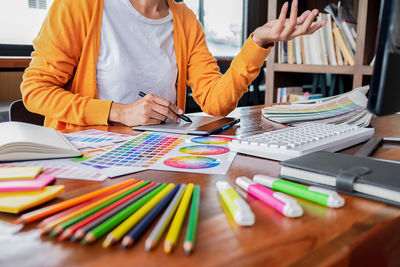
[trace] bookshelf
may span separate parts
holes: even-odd
[[[297,64],[279,64],[277,58],[277,46],[272,50],[266,65],[266,83],[265,104],[270,105],[276,101],[277,87],[298,86],[299,75],[306,73],[324,73],[341,74],[351,76],[353,88],[356,88],[368,84],[373,71],[373,67],[369,65],[374,56],[376,36],[377,32],[380,4],[380,0],[354,0],[354,4],[357,9],[357,33],[355,57],[355,64],[351,66],[317,65]],[[323,12],[325,6],[336,1],[330,0],[304,0],[299,2],[299,14],[307,9],[317,8]],[[281,7],[285,1],[283,0],[268,0],[268,21],[276,19]]]

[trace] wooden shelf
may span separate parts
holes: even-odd
[[[30,63],[31,59],[30,57],[17,58],[5,57],[0,57],[0,68],[11,69],[24,69],[28,67]]]
[[[373,68],[370,66],[341,66],[321,65],[317,65],[295,64],[281,64],[275,63],[273,66],[273,70],[276,72],[284,72],[307,73],[323,73],[342,74],[354,75],[355,73],[363,75],[372,75]]]
[[[296,74],[309,73],[320,73],[325,74],[329,73],[347,75],[351,76],[353,80],[353,88],[360,87],[368,83],[373,72],[373,66],[367,65],[372,60],[375,48],[375,41],[377,29],[380,1],[366,0],[358,1],[357,30],[357,34],[355,60],[355,64],[351,66],[312,65],[300,64],[277,64],[276,45],[272,51],[267,61],[266,76],[266,83],[265,104],[270,105],[274,103],[276,92],[279,85],[285,84],[285,86],[299,86]],[[276,19],[284,0],[268,0],[268,21]],[[334,2],[334,0],[308,0],[300,2],[302,6],[309,9],[317,8],[321,11],[328,4]]]

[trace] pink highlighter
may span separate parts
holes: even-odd
[[[237,185],[248,193],[270,206],[284,215],[288,217],[292,217],[293,218],[302,216],[303,210],[300,206],[295,199],[283,193],[273,191],[261,185],[256,183],[250,179],[246,177],[239,177],[235,180]]]

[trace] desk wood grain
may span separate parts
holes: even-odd
[[[185,255],[182,246],[184,234],[181,234],[178,245],[171,255],[166,255],[160,246],[150,253],[144,252],[144,241],[149,232],[132,248],[124,250],[117,246],[107,249],[101,248],[101,241],[85,247],[77,243],[59,242],[47,237],[41,237],[34,223],[22,229],[10,223],[18,216],[5,214],[0,214],[0,266],[285,266],[289,265],[304,266],[358,265],[369,266],[400,266],[400,208],[364,199],[344,195],[346,206],[340,209],[329,209],[304,200],[298,199],[305,211],[304,217],[296,219],[287,218],[256,200],[247,198],[256,216],[256,224],[252,227],[237,227],[229,222],[220,205],[214,182],[221,180],[228,180],[232,183],[236,177],[242,175],[250,177],[259,173],[275,176],[279,173],[279,162],[238,154],[226,176],[156,171],[146,171],[100,182],[58,179],[56,183],[66,185],[66,191],[57,199],[49,203],[55,203],[132,177],[159,182],[187,183],[192,182],[201,185],[201,205],[197,240],[195,252],[189,256]],[[258,107],[238,109],[237,114],[242,118],[242,127],[234,127],[223,134],[245,134],[285,127],[262,118]],[[372,123],[376,127],[376,133],[380,135],[400,136],[400,115],[374,118]],[[400,144],[388,143],[381,146],[374,156],[396,160],[400,160]],[[122,133],[135,134],[129,127],[98,127],[96,128]],[[342,151],[353,154],[359,146]]]

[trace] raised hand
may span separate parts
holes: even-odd
[[[288,2],[285,2],[282,8],[278,20],[273,20],[256,29],[253,35],[253,39],[259,46],[265,47],[275,42],[280,41],[291,40],[297,36],[311,34],[326,24],[326,21],[321,21],[313,25],[312,24],[319,12],[317,9],[311,11],[307,10],[299,17],[297,17],[298,11],[298,0],[293,0],[289,19],[286,19],[288,8]]]

